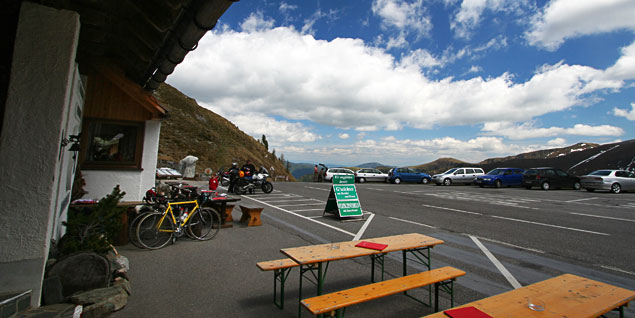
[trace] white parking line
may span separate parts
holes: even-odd
[[[547,252],[544,251],[520,246],[496,240],[469,234],[464,234],[464,235],[472,237],[472,236],[480,239],[508,246],[520,249],[522,249],[539,253],[543,254]]]
[[[563,202],[570,203],[584,201],[597,199],[597,197],[590,197],[592,198],[587,198],[572,200],[565,201]]]
[[[353,241],[358,240],[359,240],[364,233],[370,223],[374,217],[376,215],[371,213],[367,220],[366,221],[360,229],[353,239]]]
[[[469,236],[474,242],[483,252],[490,260],[501,273],[515,289],[522,287],[522,286],[508,270],[504,266],[477,238],[473,236]]]
[[[592,217],[609,219],[614,220],[624,221],[631,222],[635,222],[635,220],[631,219],[627,219],[614,217],[602,216],[586,214],[583,213],[569,212],[570,214],[586,216]]]
[[[315,203],[298,204],[292,204],[280,205],[276,205],[279,207],[296,206],[305,206],[309,205],[324,204],[321,202],[317,202]],[[265,202],[267,201],[262,201]]]
[[[326,191],[330,191],[330,188],[326,189],[319,188],[306,186],[304,188],[312,189],[317,190]]]
[[[296,212],[312,211],[322,211],[325,209],[321,208],[317,208],[319,209],[309,209],[295,210],[292,211]]]
[[[603,268],[607,269],[624,273],[635,276],[635,273],[633,272],[628,271],[624,270],[614,267],[602,265],[598,265],[602,268]]]
[[[324,202],[316,199],[309,198],[307,199],[300,199],[282,200],[267,200],[266,202],[270,203],[273,202],[304,202],[308,200],[309,201],[315,201]]]
[[[592,231],[580,229],[561,226],[536,222],[525,220],[510,218],[498,216],[490,215],[490,217],[507,220],[532,224],[545,226],[550,227],[575,231],[588,233],[593,234],[608,236],[610,236],[610,234]]]
[[[439,228],[437,227],[421,223],[416,222],[403,219],[392,217],[388,217],[388,218],[403,222],[408,223],[409,223],[426,227],[433,228]]]
[[[243,197],[249,199],[268,206],[279,210],[289,214],[294,215],[301,218],[327,227],[338,231],[349,235],[355,238],[355,234],[331,225],[318,221],[294,212],[269,204],[266,202],[252,198],[253,197]]]
[[[447,210],[455,212],[470,214],[475,215],[483,215],[480,213],[467,211],[455,209],[448,208],[436,206],[427,205],[423,204],[422,206],[432,208],[444,210]]]

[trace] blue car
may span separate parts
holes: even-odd
[[[481,187],[488,186],[493,186],[497,188],[504,186],[521,186],[523,178],[523,174],[524,170],[519,168],[497,168],[490,171],[486,174],[482,176],[476,177],[475,183]]]
[[[399,168],[395,168],[390,170],[388,176],[388,181],[392,183],[398,184],[402,182],[416,182],[425,184],[429,183],[431,179],[431,175],[421,172],[419,172],[411,168],[407,167],[401,167]]]

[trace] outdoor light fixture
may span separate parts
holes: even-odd
[[[61,144],[62,148],[72,143],[71,148],[70,146],[69,151],[74,152],[73,158],[75,158],[77,153],[81,148],[79,143],[81,134],[77,134],[79,135],[70,135],[66,138],[62,139]]]

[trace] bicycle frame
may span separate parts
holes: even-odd
[[[169,202],[165,212],[157,224],[157,230],[161,232],[175,232],[187,224],[189,220],[196,210],[198,210],[200,207],[197,200],[191,201]],[[185,205],[187,204],[195,204],[194,208],[190,211],[188,215],[183,221],[177,222],[173,212],[172,206]],[[160,229],[163,222],[169,214],[173,222],[177,226],[177,230],[172,230]]]

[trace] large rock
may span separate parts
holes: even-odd
[[[98,254],[90,252],[80,252],[59,260],[55,264],[51,266],[47,273],[47,277],[59,277],[61,283],[64,297],[69,296],[77,292],[99,288],[108,287],[111,280],[111,271],[109,261],[104,257]]]
[[[119,310],[127,304],[128,294],[122,285],[118,284],[110,287],[96,289],[71,296],[70,301],[75,304],[84,306],[84,310],[81,317],[102,317],[111,312]]]

